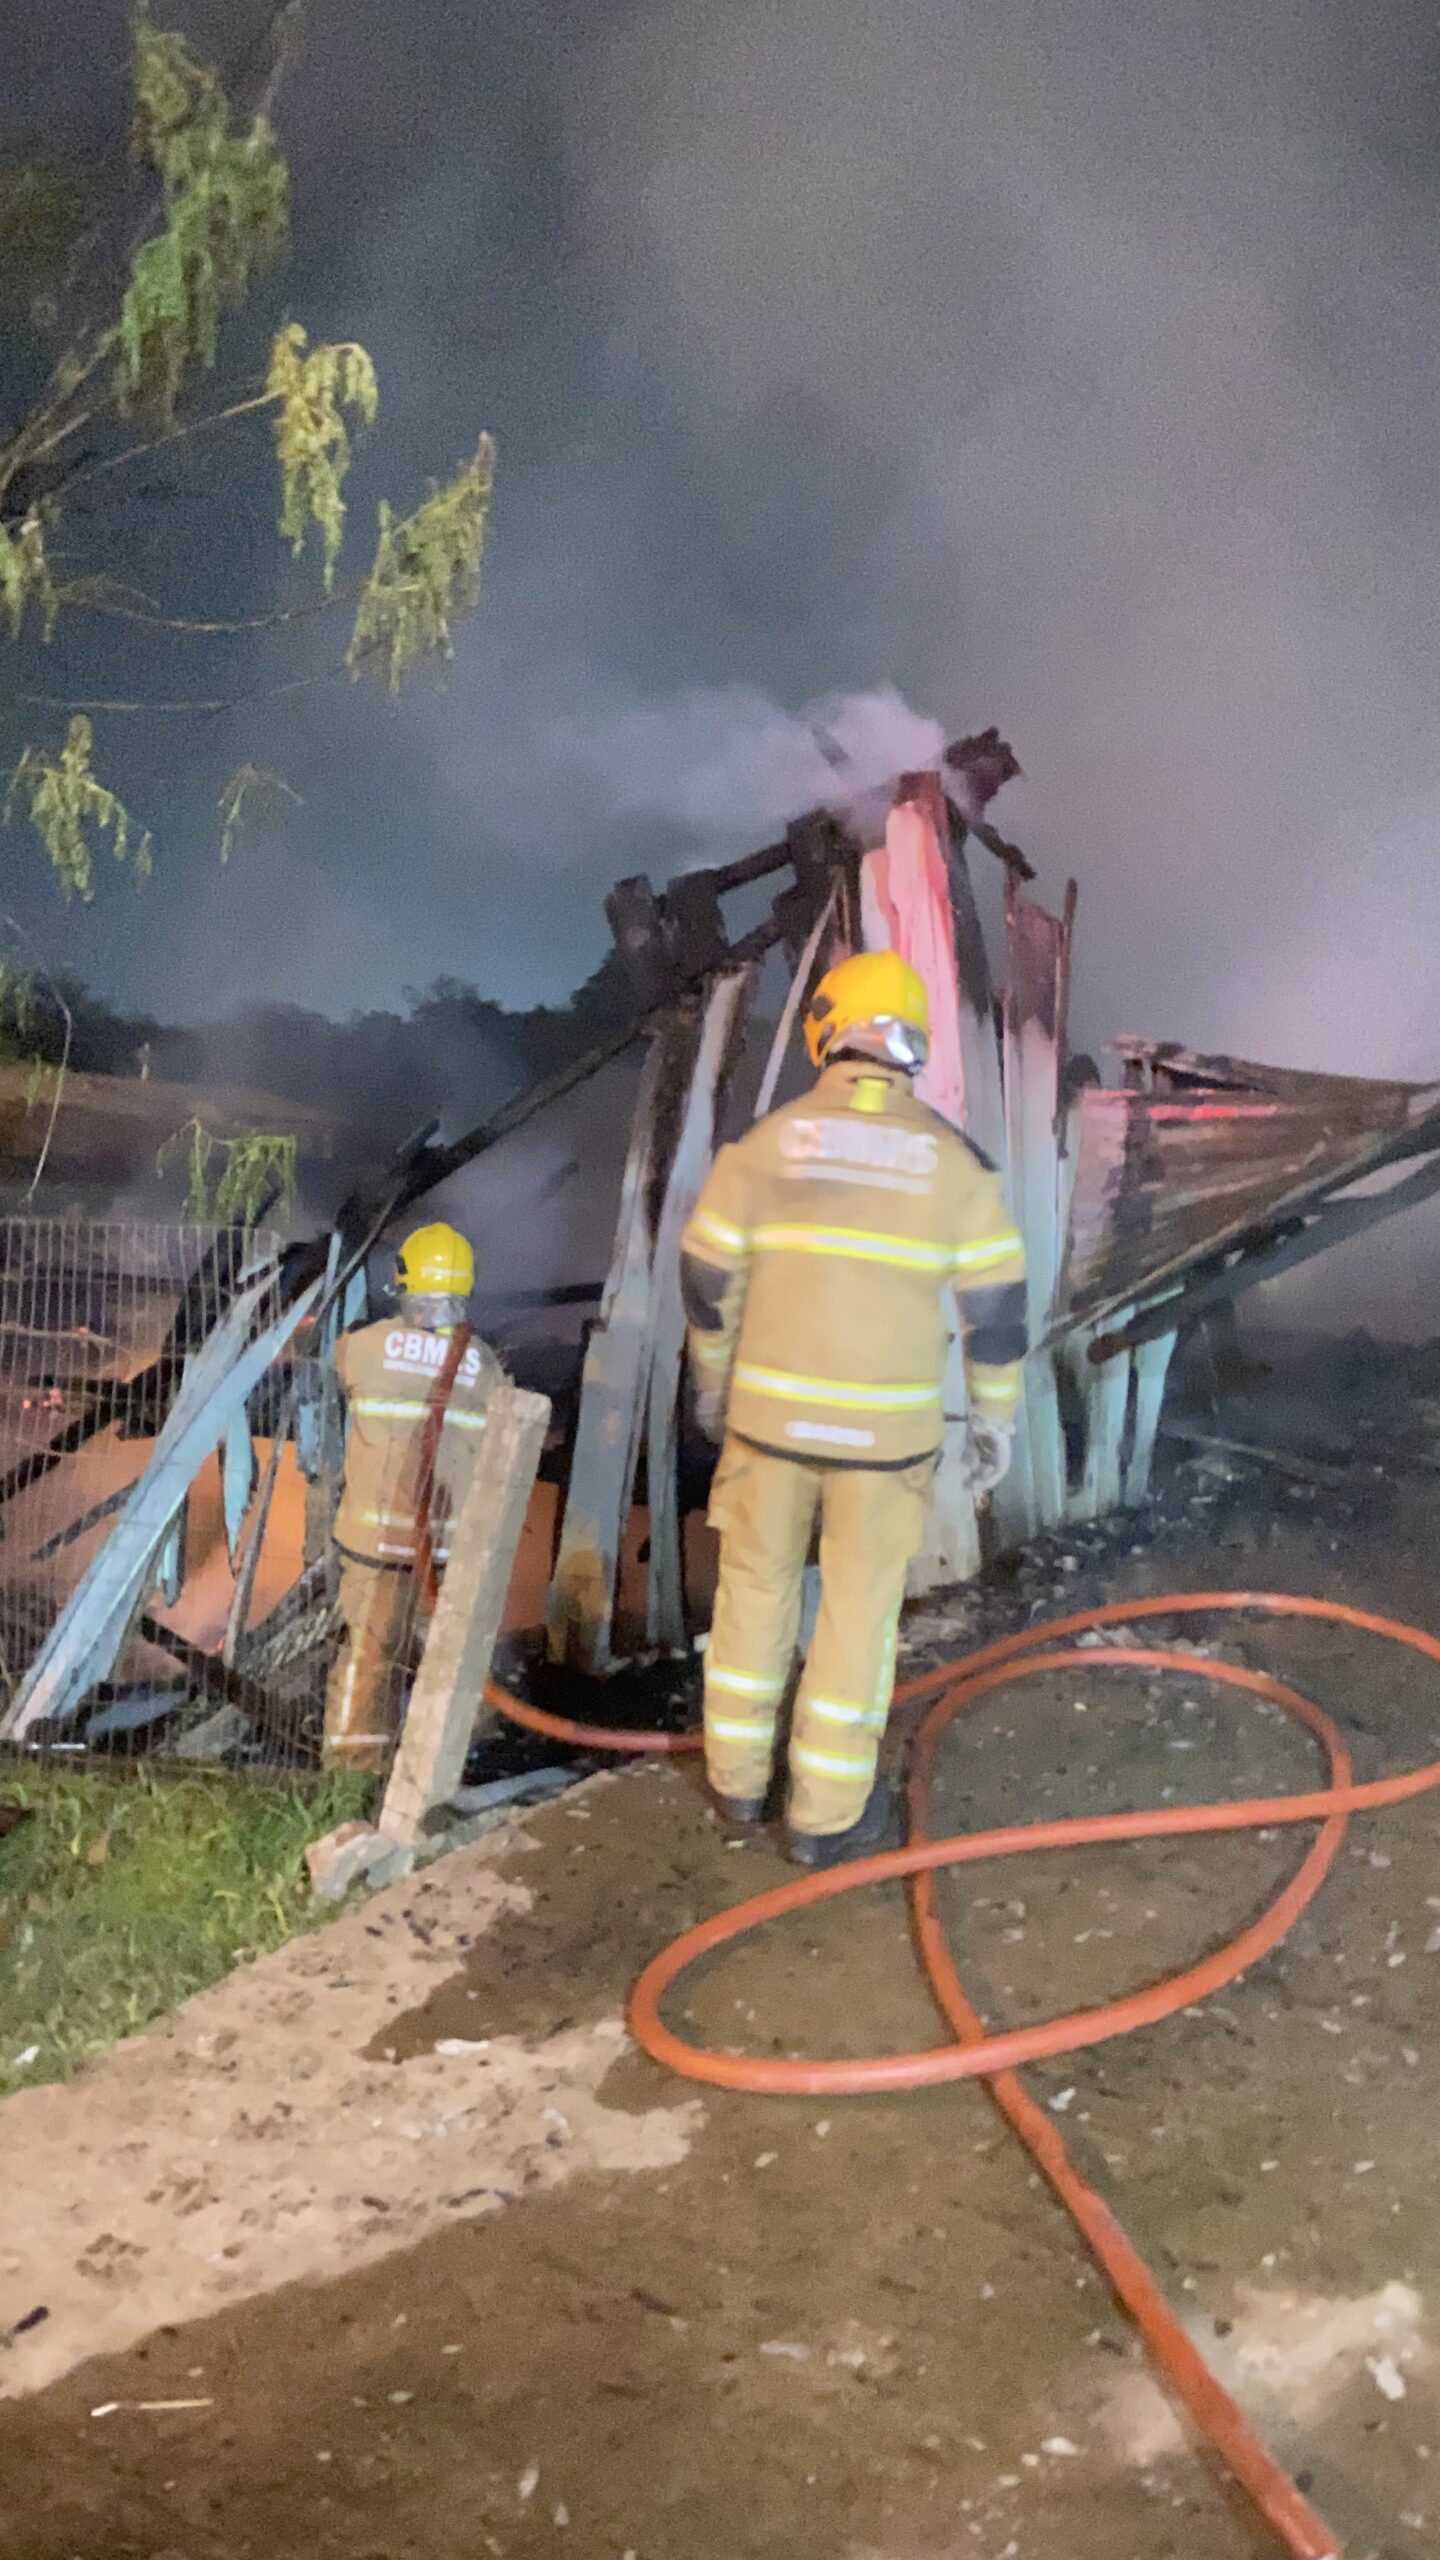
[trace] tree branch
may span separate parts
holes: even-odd
[[[100,698],[77,698],[22,692],[12,698],[28,707],[87,714],[142,715],[151,714],[213,716],[301,692],[353,672],[358,661],[342,660],[323,669],[281,683],[221,697],[147,701]],[[376,653],[371,649],[363,654],[367,657]]]
[[[363,583],[357,580],[343,590],[254,616],[231,619],[201,619],[165,614],[152,600],[142,598],[138,604],[125,603],[120,595],[86,592],[83,580],[57,589],[57,602],[68,611],[88,611],[155,629],[192,636],[243,635],[312,619],[357,602]]]
[[[65,415],[66,404],[81,390],[113,350],[119,333],[111,329],[98,339],[82,369],[68,376],[61,390],[35,410],[0,450],[0,498],[10,489],[21,474],[33,468],[97,417],[108,403],[93,402],[80,408],[69,419]]]
[[[278,394],[259,392],[236,401],[221,410],[196,418],[177,422],[155,436],[83,466],[59,481],[54,489],[46,493],[50,503],[101,476],[138,459],[142,459],[166,447],[265,408],[277,405]]]

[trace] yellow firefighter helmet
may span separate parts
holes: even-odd
[[[913,1071],[923,1065],[928,1052],[929,1004],[924,980],[893,949],[858,954],[841,962],[822,978],[809,1005],[804,1025],[807,1048],[813,1065],[821,1067],[843,1048],[853,1048]]]
[[[467,1239],[448,1224],[436,1222],[417,1229],[405,1239],[398,1258],[397,1277],[400,1290],[405,1296],[468,1297],[475,1284],[475,1258]]]

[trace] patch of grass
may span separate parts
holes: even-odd
[[[66,1769],[0,1770],[0,1808],[22,1806],[30,1817],[0,1835],[0,2093],[67,2075],[87,2059],[222,1977],[241,1957],[271,1951],[324,1915],[311,1900],[303,1853],[310,1840],[370,1810],[375,1782],[349,1773],[310,1780],[181,1773],[146,1764],[129,1773]]]

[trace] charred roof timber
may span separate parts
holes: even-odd
[[[606,898],[606,912],[636,1007],[645,1014],[675,1002],[721,968],[743,965],[784,944],[796,959],[818,902],[841,880],[856,873],[863,847],[839,818],[818,811],[792,824],[784,840],[728,864],[682,873],[658,894],[645,874],[619,880]],[[789,871],[791,879],[774,899],[769,917],[749,932],[731,941],[722,904],[728,896]]]

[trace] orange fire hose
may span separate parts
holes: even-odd
[[[703,1735],[694,1730],[677,1733],[646,1732],[591,1726],[549,1712],[517,1698],[494,1682],[486,1683],[485,1701],[510,1721],[553,1740],[580,1748],[649,1755],[699,1751],[703,1746]]]
[[[685,2077],[738,2091],[826,2097],[916,2087],[983,2075],[993,2099],[1066,2209],[1143,2336],[1166,2382],[1294,2560],[1338,2560],[1339,2540],[1268,2451],[1207,2366],[1109,2207],[1076,2166],[1052,2117],[1030,2098],[1015,2075],[1020,2064],[1077,2050],[1161,2019],[1225,1987],[1279,1942],[1316,1893],[1337,1854],[1350,1814],[1396,1804],[1440,1786],[1440,1761],[1382,1780],[1356,1784],[1345,1740],[1328,1715],[1287,1684],[1245,1666],[1160,1648],[1084,1648],[1056,1641],[1112,1624],[1207,1612],[1248,1610],[1308,1618],[1376,1634],[1440,1663],[1440,1639],[1416,1627],[1340,1603],[1282,1594],[1212,1592],[1161,1595],[1098,1607],[1020,1633],[928,1672],[897,1691],[897,1706],[935,1699],[914,1737],[908,1785],[910,1844],[774,1888],[689,1930],[650,1963],[630,1994],[629,2021],[634,2038],[651,2056]],[[1303,1794],[1038,1823],[938,1839],[928,1836],[929,1791],[938,1744],[955,1714],[1013,1678],[1079,1666],[1182,1671],[1258,1695],[1285,1708],[1320,1742],[1327,1759],[1328,1785]],[[1026,2027],[991,2033],[971,2006],[952,1960],[934,1903],[937,1870],[1022,1853],[1307,1822],[1322,1826],[1298,1868],[1258,1919],[1200,1962],[1118,2000]],[[845,1893],[900,1878],[908,1880],[916,1945],[926,1978],[954,2040],[919,2052],[848,2061],[740,2056],[690,2045],[664,2025],[659,2008],[667,1989],[701,1956],[767,1922]],[[628,1735],[545,1715],[492,1685],[489,1701],[513,1720],[563,1740],[623,1751],[696,1749],[699,1736]]]

